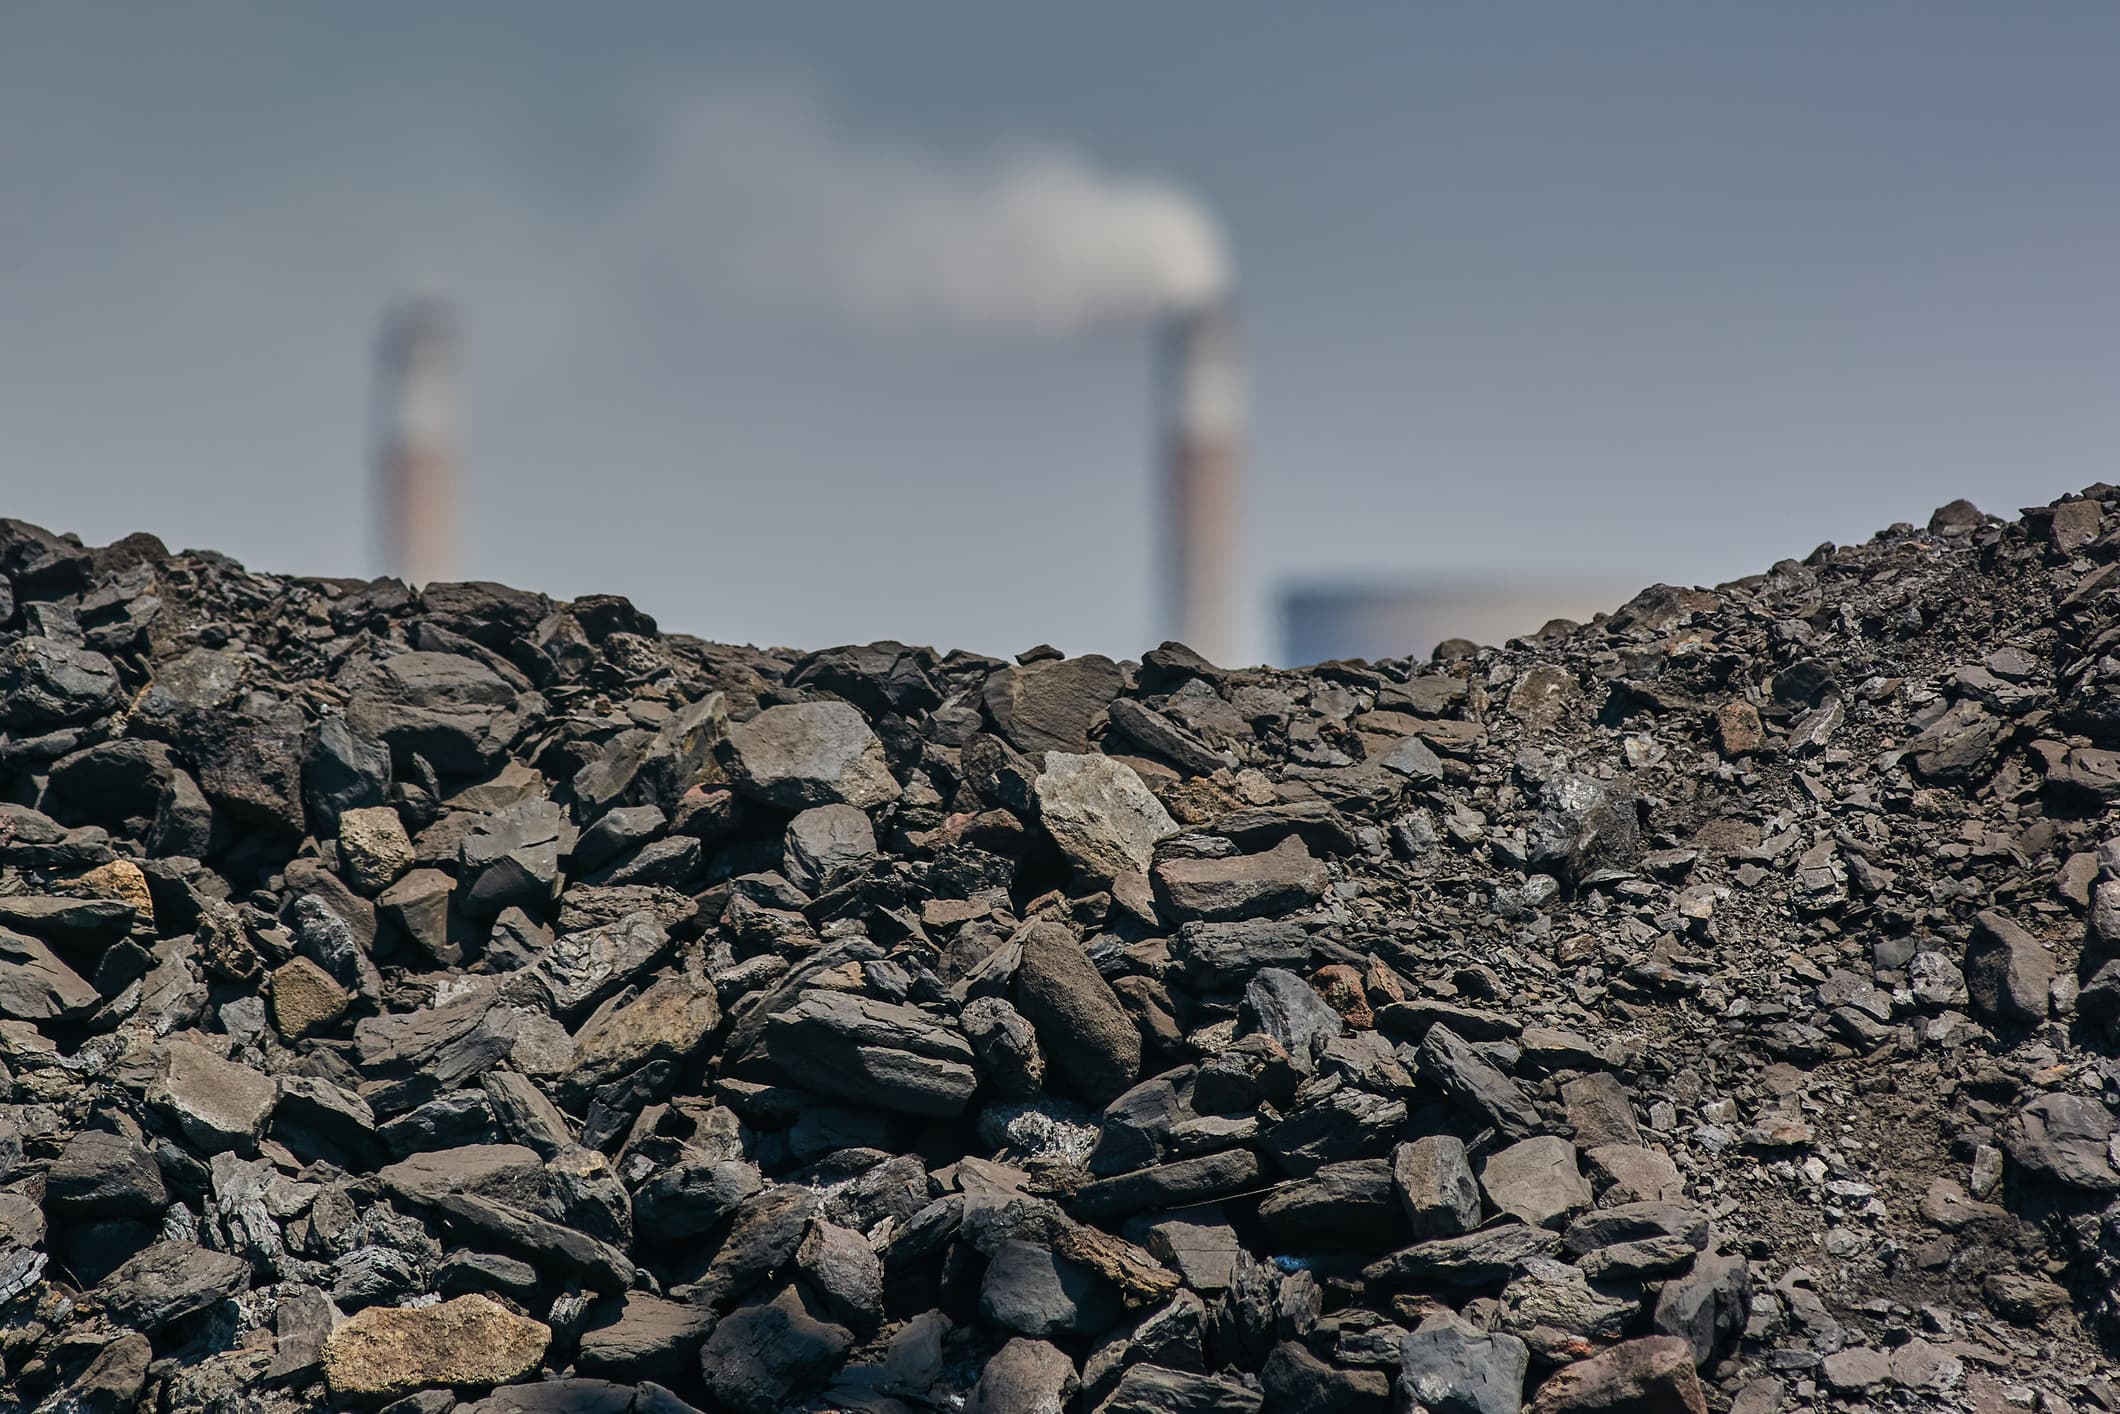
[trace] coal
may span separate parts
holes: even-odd
[[[107,550],[0,522],[0,1385],[0,1404],[36,1409],[567,1411],[1026,1409],[1127,1411],[1657,1409],[2108,1407],[2120,1326],[2112,1250],[2120,1115],[2120,791],[2120,491],[2097,487],[2006,521],[1963,507],[1710,590],[1656,587],[1610,615],[1498,647],[1302,670],[1220,669],[1171,644],[1132,663],[1033,649],[1015,663],[883,642],[797,656],[667,635],[622,599],[272,576],[137,537]]]

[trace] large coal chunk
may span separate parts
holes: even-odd
[[[1321,897],[1330,883],[1329,872],[1310,853],[1299,836],[1292,835],[1267,852],[1221,859],[1169,859],[1156,865],[1151,874],[1158,909],[1174,920],[1235,920],[1279,916],[1306,906]]]
[[[911,1114],[942,1116],[960,1114],[977,1085],[971,1046],[958,1031],[915,1008],[836,991],[809,990],[767,1019],[766,1054],[790,1078],[823,1094]]]
[[[1001,669],[987,679],[984,689],[984,704],[999,733],[1019,750],[1085,753],[1091,750],[1090,731],[1124,687],[1124,676],[1116,663],[1098,654],[1069,659],[1047,659]]]
[[[850,1330],[810,1314],[796,1288],[788,1287],[770,1300],[739,1308],[721,1319],[700,1351],[701,1376],[711,1397],[732,1414],[779,1414],[825,1384],[854,1342]]]
[[[822,701],[776,706],[731,727],[720,745],[733,782],[748,796],[769,805],[793,810],[836,803],[867,810],[895,799],[899,792],[882,744],[858,710],[845,702]]]
[[[1132,1019],[1067,928],[1051,923],[1033,923],[1020,936],[1021,957],[1016,976],[1016,1008],[1032,1023],[1047,1059],[1088,1098],[1101,1103],[1110,1100],[1133,1084],[1141,1064],[1141,1037]]]
[[[121,690],[117,674],[109,659],[95,651],[32,634],[0,648],[0,726],[41,730],[98,716],[116,706]]]
[[[249,1288],[252,1273],[249,1263],[232,1254],[211,1251],[189,1242],[171,1240],[157,1243],[121,1265],[98,1285],[95,1292],[108,1316],[126,1326],[149,1332],[207,1309],[218,1301]]]
[[[54,1214],[74,1219],[104,1217],[159,1217],[168,1199],[161,1171],[144,1144],[132,1135],[100,1130],[87,1130],[76,1135],[46,1172],[45,1207]]]
[[[450,653],[415,651],[356,665],[341,680],[349,693],[345,721],[356,737],[386,743],[401,765],[417,755],[443,773],[476,774],[504,752],[517,727],[517,689],[478,660]]]

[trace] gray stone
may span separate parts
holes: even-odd
[[[696,1353],[715,1323],[711,1312],[696,1306],[661,1299],[644,1292],[632,1291],[599,1303],[591,1312],[589,1328],[582,1334],[575,1366],[585,1375],[628,1381],[651,1379],[685,1382]]]
[[[1487,1157],[1480,1166],[1479,1178],[1489,1203],[1497,1210],[1539,1227],[1560,1228],[1572,1214],[1592,1206],[1591,1188],[1579,1172],[1575,1148],[1569,1141],[1551,1136],[1528,1138]]]
[[[2003,1146],[2013,1160],[2025,1169],[2068,1186],[2103,1193],[2120,1191],[2120,1176],[2110,1159],[2110,1142],[2120,1125],[2104,1104],[2087,1096],[2055,1093],[2038,1097],[2016,1111],[2003,1128]]]
[[[1417,1060],[1420,1073],[1437,1085],[1452,1102],[1470,1111],[1510,1136],[1527,1135],[1538,1123],[1537,1111],[1519,1086],[1446,1025],[1431,1025],[1417,1048]]]
[[[1637,795],[1627,786],[1576,774],[1563,774],[1545,783],[1540,812],[1529,830],[1529,862],[1534,869],[1554,873],[1567,882],[1579,882],[1601,869],[1631,868],[1643,853]]]
[[[1303,968],[1311,954],[1309,934],[1296,923],[1264,920],[1241,920],[1226,922],[1194,921],[1183,924],[1170,944],[1171,957],[1194,985],[1206,989],[1238,986],[1263,967]]]
[[[1614,1075],[1601,1071],[1568,1080],[1562,1087],[1562,1097],[1577,1146],[1584,1149],[1613,1144],[1639,1146],[1641,1137],[1632,1103],[1625,1090]]]
[[[1588,1359],[1571,1364],[1548,1379],[1527,1408],[1526,1414],[1707,1414],[1707,1406],[1687,1342],[1674,1337],[1652,1336],[1626,1341]]]
[[[1974,1009],[1990,1019],[2020,1024],[2042,1021],[2047,1016],[2049,994],[2058,968],[2047,948],[2007,916],[1995,910],[1986,910],[1976,917],[1974,935],[1966,950],[1965,979]]]
[[[577,872],[594,870],[656,838],[669,822],[664,811],[653,803],[609,809],[580,835],[570,856],[571,867]]]
[[[708,980],[690,971],[666,971],[642,991],[623,993],[606,1001],[584,1022],[574,1037],[574,1061],[564,1080],[566,1090],[584,1095],[658,1061],[677,1064],[695,1052],[718,1026],[721,1016],[714,988]]]
[[[1458,1236],[1423,1241],[1385,1256],[1363,1270],[1364,1281],[1395,1287],[1434,1283],[1467,1288],[1500,1288],[1527,1259],[1550,1255],[1561,1246],[1561,1235],[1526,1224],[1509,1222]]]
[[[448,874],[438,869],[421,868],[408,871],[383,890],[376,900],[377,912],[397,926],[402,933],[444,966],[462,962],[463,950],[457,936],[452,905],[456,881]]]
[[[988,1359],[967,1399],[963,1414],[1065,1414],[1079,1384],[1074,1361],[1051,1343],[1020,1337],[1012,1338]]]
[[[634,1223],[636,1231],[656,1234],[674,1241],[683,1241],[710,1232],[765,1186],[757,1167],[749,1161],[690,1158],[657,1171],[634,1193]]]
[[[26,635],[0,649],[0,726],[33,729],[45,728],[98,716],[116,705],[121,686],[110,660],[101,653],[41,636]]]
[[[476,774],[504,751],[516,727],[517,692],[505,680],[473,658],[451,653],[417,651],[354,665],[340,680],[349,692],[345,722],[357,737],[386,744],[400,763],[422,756],[440,773]]]
[[[1187,771],[1202,775],[1238,765],[1234,753],[1216,749],[1163,714],[1126,697],[1111,700],[1108,709],[1112,725],[1125,737]]]
[[[250,1286],[251,1266],[240,1257],[203,1248],[189,1242],[171,1240],[156,1243],[119,1266],[94,1289],[105,1311],[121,1325],[151,1333],[170,1323],[199,1312]]]
[[[74,1016],[95,1008],[103,1001],[99,993],[61,960],[44,942],[0,928],[0,1017],[33,1022]]]
[[[875,1333],[883,1315],[883,1280],[880,1262],[866,1239],[858,1232],[820,1219],[814,1222],[796,1252],[795,1271],[819,1299],[823,1315],[864,1337]]]
[[[977,1085],[972,1048],[959,1032],[918,1009],[842,992],[809,990],[766,1020],[766,1054],[795,1082],[834,1097],[906,1113],[942,1116],[960,1114]]]
[[[1384,1414],[1388,1410],[1392,1382],[1382,1371],[1343,1368],[1320,1359],[1297,1341],[1287,1340],[1275,1346],[1261,1369],[1260,1378],[1266,1407],[1276,1410],[1298,1410],[1320,1414]]]
[[[164,1044],[159,1054],[155,1079],[148,1092],[148,1103],[174,1121],[191,1143],[210,1154],[231,1150],[249,1153],[265,1130],[278,1094],[273,1079],[188,1041],[173,1039]]]
[[[1049,751],[1034,785],[1041,823],[1060,851],[1086,877],[1102,883],[1144,875],[1153,860],[1155,842],[1178,831],[1175,822],[1130,766],[1107,756],[1076,753]]]
[[[652,912],[632,911],[609,923],[562,933],[525,971],[542,984],[551,999],[553,1012],[566,1019],[575,1019],[661,962],[672,948],[668,931]]]
[[[980,1290],[979,1303],[983,1320],[1030,1337],[1089,1334],[1104,1329],[1119,1315],[1117,1291],[1095,1274],[1076,1263],[1029,1242],[1010,1240],[1000,1243],[989,1262]]]
[[[1705,1367],[1732,1348],[1745,1329],[1751,1310],[1750,1270],[1743,1257],[1706,1251],[1697,1258],[1690,1272],[1663,1285],[1654,1310],[1653,1329],[1658,1334],[1678,1336],[1688,1340],[1697,1366]]]
[[[1302,1068],[1308,1069],[1324,1044],[1342,1034],[1342,1018],[1301,976],[1281,968],[1266,968],[1259,971],[1246,986],[1238,1010],[1239,1035],[1259,1033],[1272,1037]]]
[[[1229,1287],[1243,1248],[1233,1228],[1223,1219],[1219,1207],[1201,1206],[1172,1214],[1146,1225],[1142,1235],[1146,1250],[1177,1273],[1189,1289],[1210,1295]]]
[[[2001,732],[2001,724],[1972,698],[1961,698],[1937,720],[1906,742],[1907,759],[1915,771],[1926,780],[1942,783],[1970,782],[1985,777]]]
[[[983,689],[984,706],[1001,735],[1023,752],[1053,751],[1083,753],[1091,751],[1090,729],[1124,687],[1124,678],[1116,663],[1098,654],[1068,659],[1050,659],[1004,668],[990,675]]]
[[[1843,1394],[1857,1393],[1888,1382],[1891,1376],[1890,1360],[1884,1352],[1865,1346],[1851,1346],[1827,1355],[1820,1366],[1825,1382],[1831,1388]]]
[[[1259,1156],[1248,1149],[1236,1148],[1172,1162],[1084,1184],[1074,1192],[1074,1209],[1083,1216],[1093,1218],[1113,1217],[1153,1209],[1163,1209],[1235,1195],[1259,1184],[1265,1171]]]
[[[559,890],[559,858],[573,843],[573,831],[560,807],[541,798],[518,803],[481,818],[460,844],[457,904],[466,917],[486,919],[509,907],[548,908]]]
[[[810,894],[821,892],[838,871],[861,863],[876,854],[876,839],[872,823],[863,811],[845,803],[812,807],[797,814],[786,829],[782,869],[789,881]]]
[[[766,804],[789,810],[838,803],[865,810],[895,800],[900,790],[889,769],[884,748],[858,710],[842,701],[818,701],[770,707],[750,720],[731,726],[723,742],[732,779],[741,792]]]
[[[1707,1245],[1708,1221],[1703,1211],[1679,1202],[1638,1202],[1613,1205],[1580,1214],[1568,1225],[1563,1237],[1567,1252],[1579,1257],[1597,1250],[1669,1237],[1698,1252]]]
[[[1038,1096],[1045,1073],[1044,1059],[1033,1025],[1002,997],[979,997],[967,1002],[960,1014],[960,1024],[975,1053],[975,1064],[982,1081],[997,1095],[1005,1099],[1030,1099]]]
[[[1278,1253],[1367,1252],[1402,1242],[1411,1234],[1394,1186],[1391,1160],[1365,1159],[1326,1164],[1308,1177],[1282,1186],[1261,1202],[1258,1213]]]
[[[1578,1268],[1548,1258],[1536,1257],[1527,1259],[1501,1292],[1500,1328],[1524,1341],[1541,1365],[1561,1365],[1594,1353],[1598,1347],[1618,1342],[1638,1313],[1638,1302],[1596,1290]]]
[[[1398,1384],[1402,1408],[1410,1414],[1518,1414],[1529,1354],[1524,1342],[1509,1334],[1484,1332],[1446,1311],[1429,1317],[1401,1339]]]
[[[1109,1101],[1134,1083],[1141,1064],[1141,1036],[1134,1022],[1067,928],[1050,922],[1032,922],[1012,941],[1022,949],[1015,980],[1017,1009],[1032,1023],[1048,1062],[1086,1098],[1098,1103]]]
[[[160,1169],[145,1146],[132,1135],[100,1130],[83,1130],[70,1141],[46,1171],[45,1206],[51,1212],[71,1218],[128,1217],[158,1218],[168,1201]]]
[[[781,1414],[811,1392],[822,1387],[839,1366],[854,1339],[850,1331],[809,1314],[794,1287],[785,1288],[772,1300],[739,1308],[721,1319],[702,1348],[700,1357],[702,1381],[717,1407],[731,1414]]]
[[[1178,1370],[1152,1364],[1139,1364],[1128,1367],[1111,1395],[1097,1407],[1096,1414],[1263,1414],[1264,1398],[1260,1390],[1233,1377]]]
[[[1482,1214],[1481,1191],[1462,1142],[1453,1136],[1432,1135],[1399,1145],[1393,1156],[1394,1185],[1416,1240],[1455,1236],[1475,1229]]]
[[[1586,1151],[1582,1157],[1594,1185],[1600,1189],[1601,1201],[1614,1204],[1642,1201],[1675,1203],[1684,1197],[1684,1186],[1675,1164],[1667,1155],[1644,1146],[1602,1145]]]
[[[1175,920],[1230,920],[1283,915],[1316,901],[1331,883],[1325,865],[1313,858],[1300,837],[1292,835],[1267,852],[1220,859],[1175,858],[1156,864],[1150,874],[1159,911]]]

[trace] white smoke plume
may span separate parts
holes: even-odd
[[[663,252],[713,293],[803,304],[820,312],[889,328],[943,326],[978,332],[1062,333],[1213,299],[1229,281],[1229,258],[1219,225],[1199,200],[1164,179],[1110,171],[1065,148],[1012,144],[958,154],[848,133],[813,104],[792,94],[746,93],[692,100],[661,126],[662,143],[625,224],[681,245]]]

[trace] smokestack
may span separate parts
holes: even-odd
[[[1239,606],[1240,463],[1243,432],[1244,390],[1235,314],[1226,298],[1182,309],[1168,317],[1163,334],[1166,482],[1164,562],[1166,633],[1220,666],[1239,666],[1236,623]]]
[[[457,577],[455,533],[458,334],[454,310],[440,299],[422,298],[405,303],[385,315],[379,347],[378,422],[378,485],[385,570],[414,587]]]

